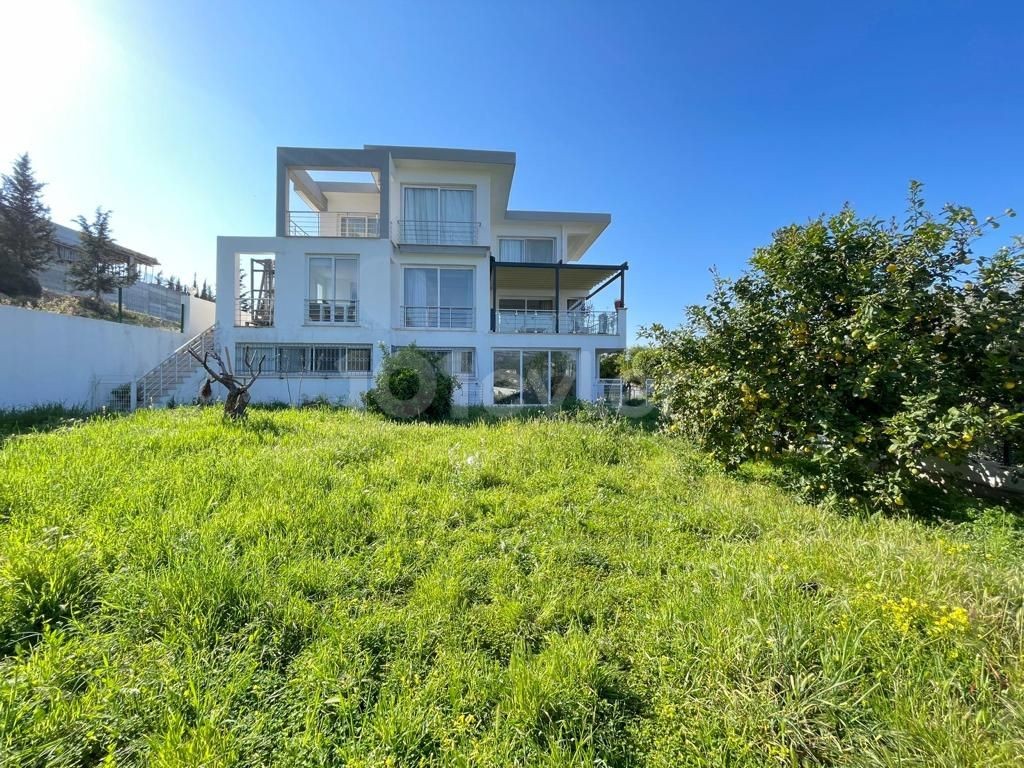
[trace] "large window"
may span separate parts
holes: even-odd
[[[362,345],[314,344],[248,344],[238,343],[236,347],[235,368],[242,371],[246,360],[251,360],[254,370],[261,357],[265,359],[262,372],[282,376],[303,376],[326,377],[350,374],[368,374],[371,370],[371,347]]]
[[[435,356],[438,360],[442,369],[452,376],[471,377],[475,376],[475,350],[471,348],[447,348],[417,347],[420,351]],[[392,350],[397,351],[403,348],[395,346]]]
[[[499,254],[498,261],[516,263],[555,263],[555,240],[550,238],[500,238],[499,243]]]
[[[308,261],[308,273],[307,322],[356,323],[358,318],[358,265],[355,257],[311,256]]]
[[[403,326],[415,328],[440,328],[469,329],[473,327],[474,301],[474,270],[461,268],[407,267],[404,271],[404,287]]]
[[[493,387],[494,403],[500,405],[545,405],[576,396],[576,352],[556,350],[496,350],[493,357],[494,365],[494,382]]]
[[[476,245],[478,224],[475,220],[475,194],[474,189],[435,187],[407,186],[403,188],[403,217],[400,224],[402,242],[427,244]]]

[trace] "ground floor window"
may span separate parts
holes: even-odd
[[[307,344],[254,344],[236,343],[235,370],[244,371],[245,360],[250,360],[255,367],[260,358],[264,358],[263,372],[284,376],[337,376],[354,373],[369,373],[371,369],[371,348],[367,345]]]
[[[545,405],[572,397],[576,397],[577,355],[575,351],[549,350],[495,350],[493,354],[494,369],[494,403],[500,405]]]
[[[466,376],[471,377],[475,376],[475,350],[471,348],[452,348],[416,347],[421,351],[435,356],[438,360],[442,369],[452,376]],[[404,347],[394,346],[392,351],[397,351]]]

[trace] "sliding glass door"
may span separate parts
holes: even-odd
[[[577,354],[571,351],[555,350],[497,350],[493,352],[494,372],[493,396],[495,405],[548,405],[576,396]]]
[[[403,217],[401,223],[401,234],[403,242],[421,244],[464,245],[475,245],[477,236],[477,225],[475,221],[475,194],[473,189],[406,186],[403,192]]]
[[[405,327],[471,329],[474,323],[473,270],[460,268],[408,267],[404,269],[404,294],[403,321]]]

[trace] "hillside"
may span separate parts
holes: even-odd
[[[963,508],[964,520],[843,516],[805,505],[753,475],[728,477],[675,441],[614,426],[551,421],[444,427],[395,425],[363,414],[314,410],[255,411],[246,425],[223,423],[218,412],[179,408],[9,438],[0,453],[0,765],[593,765],[1015,765],[1023,760],[1024,557],[1015,514],[995,507]]]
[[[11,305],[55,313],[144,326],[165,328],[177,330],[179,324],[145,314],[128,310],[124,310],[119,321],[116,306],[103,301],[98,302],[92,297],[60,293],[44,290],[39,298],[13,297],[0,293],[0,305]]]

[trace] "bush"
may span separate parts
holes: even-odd
[[[981,225],[969,208],[947,205],[938,217],[926,211],[918,183],[911,183],[908,217],[902,224],[857,218],[852,209],[776,231],[772,244],[755,252],[751,270],[736,280],[717,279],[707,305],[688,309],[688,324],[676,331],[654,326],[643,333],[659,346],[655,359],[655,390],[676,430],[684,433],[731,466],[752,458],[785,455],[807,458],[806,491],[844,501],[866,500],[879,507],[904,506],[904,494],[921,475],[921,462],[935,458],[957,464],[989,440],[1019,440],[1024,424],[1024,242],[1021,238],[987,258],[975,258],[972,249],[987,227],[999,226],[992,216]]]
[[[431,421],[442,421],[451,418],[454,391],[458,383],[440,366],[439,357],[412,344],[392,354],[385,353],[384,360],[375,382],[376,386],[362,395],[363,401],[368,411],[382,414],[401,420],[421,419]]]
[[[0,268],[0,292],[14,298],[24,297],[29,298],[39,298],[42,294],[42,288],[37,278],[31,274]]]

